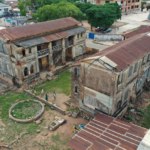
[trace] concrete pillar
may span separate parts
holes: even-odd
[[[52,48],[52,43],[51,41],[48,45],[49,51],[51,53],[53,53]]]
[[[30,71],[31,70],[28,70],[29,76],[31,74]],[[29,69],[30,69],[30,68],[29,67]]]
[[[75,46],[73,46],[72,49],[72,59],[74,60],[76,56],[75,51]]]
[[[35,46],[32,48],[35,54],[36,64],[36,68],[35,69],[37,74],[39,71],[39,63],[38,59],[37,46]]]
[[[65,65],[66,63],[66,53],[65,42],[65,38],[63,38],[62,41],[62,50],[63,48],[62,53],[62,64]]]

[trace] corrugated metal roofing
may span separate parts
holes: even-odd
[[[60,35],[63,39],[63,37],[67,37],[78,33],[85,32],[87,29],[81,26],[78,26],[76,27],[62,31],[49,34],[41,35],[43,36],[38,36],[33,38],[29,38],[27,39],[14,42],[14,44],[15,44],[22,47],[26,48],[34,46],[40,44],[47,43],[48,41],[50,42],[53,38],[53,41],[59,39],[60,39]],[[75,32],[76,31],[78,32]],[[56,36],[57,35],[59,36]]]
[[[150,26],[148,25],[141,25],[139,28],[131,32],[127,33],[123,35],[124,37],[129,38],[134,36],[138,34],[149,32],[150,32]]]
[[[115,68],[119,71],[121,71],[127,68],[131,65],[138,61],[138,60],[146,55],[150,52],[150,36],[146,35],[149,33],[143,33],[145,34],[140,34],[128,39],[121,42],[115,45],[111,46],[108,48],[104,49],[104,50],[93,55],[87,58],[89,59],[90,57],[99,56],[99,59],[101,59],[101,57],[105,56],[118,65]],[[86,61],[86,58],[82,60],[81,61],[74,64],[71,66],[79,65],[82,61]]]
[[[60,32],[53,34],[42,37],[45,41],[49,42],[61,39],[67,37],[72,36],[70,34],[65,31],[61,31],[63,32]]]
[[[135,150],[139,147],[138,146],[145,135],[147,134],[148,130],[144,128],[140,127],[137,126],[130,123],[128,123],[112,117],[104,115],[105,114],[97,114],[97,116],[91,121],[77,134],[73,137],[73,139],[68,142],[67,145],[72,148],[76,150]],[[149,141],[150,144],[150,138],[148,141]]]
[[[0,37],[1,37],[5,40],[14,40],[22,38],[26,38],[30,36],[35,36],[41,34],[45,34],[49,32],[53,32],[53,31],[55,32],[57,30],[64,30],[64,28],[68,28],[79,24],[80,22],[70,17],[66,17],[68,18],[63,18],[55,20],[44,22],[33,24],[23,26],[8,28],[4,30],[1,30],[0,33]]]

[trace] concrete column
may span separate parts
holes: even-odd
[[[39,64],[38,59],[37,46],[33,47],[33,48],[35,55],[36,62],[35,60],[36,64],[36,68],[34,69],[36,69],[36,73],[40,72],[39,71]]]
[[[66,63],[66,53],[65,42],[65,38],[63,38],[62,41],[62,50],[63,48],[62,53],[62,64],[65,65]]]
[[[50,53],[54,53],[52,51],[52,43],[51,41],[48,45],[49,51]]]
[[[31,70],[28,70],[29,76],[31,74],[30,71]]]
[[[75,46],[73,46],[72,49],[72,59],[74,60],[76,56],[75,51]]]

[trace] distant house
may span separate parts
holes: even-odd
[[[88,0],[86,1],[92,4],[101,5],[103,5],[107,3],[119,3],[117,4],[121,5],[122,14],[123,14],[136,10],[140,9],[141,5],[141,0]],[[81,0],[80,0],[81,2],[83,1]]]
[[[150,26],[148,25],[141,25],[138,29],[134,30],[131,32],[123,34],[124,40],[132,37],[138,34],[149,32],[150,32]]]
[[[12,7],[8,5],[1,3],[0,4],[0,16],[2,16],[4,12],[8,12]]]
[[[18,2],[16,1],[8,1],[7,4],[8,5],[12,7],[13,8],[18,8]]]

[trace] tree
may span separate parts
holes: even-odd
[[[0,0],[0,3],[4,3],[4,0]]]
[[[94,5],[96,6],[92,7],[86,11],[86,14],[88,18],[88,23],[92,24],[91,25],[91,29],[92,31],[92,26],[97,27],[99,26],[104,27],[110,27],[114,22],[116,20],[121,18],[121,11],[120,6],[116,3],[107,3],[104,5],[99,5],[101,6]]]
[[[35,7],[36,1],[37,0],[19,0],[18,8],[20,9],[20,12],[22,16],[25,16],[29,9],[31,9],[31,10]]]
[[[77,2],[73,4],[77,7],[85,14],[87,9],[92,8],[90,7],[96,6],[90,3],[85,3]]]
[[[82,19],[81,15],[82,16],[83,15],[81,11],[74,5],[68,2],[61,2],[57,4],[46,5],[41,8],[39,8],[37,12],[33,15],[33,18],[36,19],[38,18],[38,21],[42,22],[43,21],[53,20],[56,19],[68,17],[72,17],[78,20]]]
[[[37,0],[36,3],[37,8],[43,7],[43,6],[47,5],[56,4],[64,1],[65,2],[75,3],[74,2],[73,0]]]

